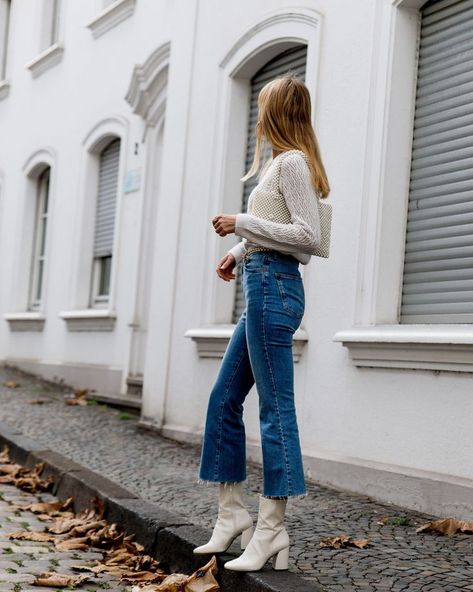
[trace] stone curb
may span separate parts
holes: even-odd
[[[168,571],[191,573],[206,563],[211,556],[195,556],[192,551],[195,546],[203,544],[210,538],[211,532],[188,522],[182,516],[168,512],[156,505],[141,499],[136,495],[99,474],[54,451],[45,448],[13,427],[0,421],[0,444],[9,446],[11,459],[29,468],[40,462],[45,462],[44,475],[54,477],[53,494],[63,500],[70,496],[74,496],[74,511],[79,511],[90,506],[92,498],[97,496],[105,503],[105,518],[110,522],[117,522],[126,532],[135,534],[137,541],[144,545],[145,551],[160,560]],[[234,572],[224,569],[223,564],[241,553],[235,542],[226,553],[217,555],[218,570],[217,579],[224,592],[323,592],[321,587],[287,571],[276,571],[267,566],[258,572]]]

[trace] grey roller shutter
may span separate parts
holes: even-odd
[[[400,321],[406,323],[473,323],[473,33],[473,0],[437,0],[427,2],[422,9],[422,18],[411,171],[405,257]]]
[[[120,148],[120,139],[115,139],[102,152],[100,156],[98,192],[97,196],[96,209],[94,252],[94,257],[103,257],[112,255],[116,206],[118,186],[118,179]]]
[[[295,73],[305,81],[307,50],[307,46],[303,45],[285,51],[278,55],[267,63],[255,74],[251,80],[250,111],[249,115],[247,148],[245,170],[249,169],[253,161],[255,150],[255,129],[258,112],[258,95],[261,89],[266,83],[275,78],[286,74],[290,71]],[[241,266],[237,266],[236,275],[236,290],[233,314],[233,322],[236,323],[245,307],[241,278]],[[246,212],[249,195],[258,182],[253,176],[244,185],[242,205],[242,212]],[[263,154],[263,162],[271,157],[271,148],[267,153]]]

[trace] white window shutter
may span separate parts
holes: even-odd
[[[400,323],[473,323],[473,34],[473,2],[469,0],[431,0],[422,7],[422,17],[412,156],[402,297],[400,315]]]
[[[113,245],[116,205],[117,199],[120,150],[120,140],[116,139],[111,142],[102,152],[100,156],[98,188],[96,207],[94,250],[94,257],[100,257],[111,256],[113,251]]]

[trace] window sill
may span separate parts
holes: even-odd
[[[6,313],[3,315],[5,320],[8,322],[10,331],[15,332],[25,331],[32,332],[39,332],[43,331],[45,318],[41,312],[32,311],[30,312],[24,312]]]
[[[57,42],[49,47],[32,60],[25,65],[25,68],[29,70],[34,78],[38,77],[47,70],[61,62],[65,48]]]
[[[136,0],[116,0],[116,1],[99,14],[91,21],[86,25],[91,31],[94,38],[98,38],[133,14]]]
[[[382,325],[358,327],[338,332],[333,336],[333,341],[340,342],[349,350],[351,359],[356,366],[363,367],[374,367],[441,370],[463,372],[473,372],[473,325],[467,324],[450,325],[430,324],[414,324],[412,325]]]
[[[220,325],[210,325],[188,330],[184,335],[192,339],[196,342],[199,357],[204,358],[222,358],[228,343],[233,333],[235,326],[234,324],[222,324]],[[304,347],[308,339],[307,332],[303,329],[299,328],[295,333],[293,339],[293,356],[294,362],[299,362]]]
[[[9,94],[10,87],[9,83],[5,80],[0,80],[0,100],[2,100],[8,96]]]
[[[66,322],[68,331],[74,332],[79,331],[111,331],[114,329],[116,318],[116,313],[108,310],[98,309],[86,309],[84,310],[62,311],[59,316]]]

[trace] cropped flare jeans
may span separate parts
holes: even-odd
[[[241,272],[246,306],[240,317],[224,354],[221,366],[209,398],[202,444],[199,472],[199,482],[238,482],[246,480],[246,441],[243,417],[243,404],[248,393],[255,383],[259,401],[259,413],[263,466],[263,496],[268,497],[306,496],[306,491],[294,396],[294,373],[292,347],[293,334],[300,325],[305,306],[304,290],[298,259],[272,250],[252,252],[243,260]]]

